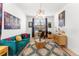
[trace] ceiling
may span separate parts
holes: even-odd
[[[36,15],[37,10],[40,8],[40,4],[41,5],[41,9],[43,9],[45,13],[46,16],[52,16],[56,13],[55,12],[64,7],[67,3],[16,3],[16,4],[25,14],[29,16],[33,16]]]

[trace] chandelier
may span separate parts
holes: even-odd
[[[40,17],[45,18],[45,12],[42,8],[42,5],[40,3],[40,8],[37,10],[35,18],[36,16],[36,18]]]

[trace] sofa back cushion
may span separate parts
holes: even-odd
[[[12,41],[15,41],[15,36],[11,37],[9,37],[2,40]]]
[[[9,37],[12,39],[10,40],[16,40],[16,36]]]

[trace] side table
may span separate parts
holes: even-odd
[[[0,46],[0,56],[4,56],[6,54],[8,57],[8,46]]]

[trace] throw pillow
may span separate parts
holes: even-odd
[[[26,38],[28,38],[28,34],[25,34]]]
[[[7,41],[10,41],[12,39],[10,38],[6,38]]]
[[[23,33],[25,34],[22,34],[22,37],[23,39],[28,38],[28,34],[27,33]]]
[[[16,41],[21,41],[22,40],[21,36],[17,35],[16,37]]]
[[[24,33],[23,35],[22,33],[22,39],[26,38],[25,37]]]

